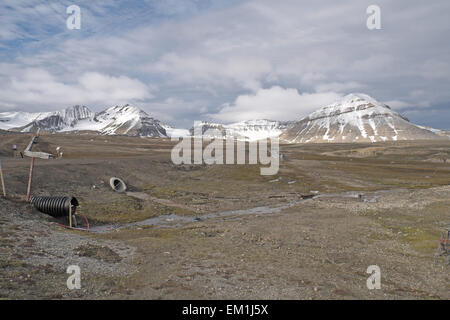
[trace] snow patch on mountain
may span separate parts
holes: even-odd
[[[256,120],[249,120],[226,125],[222,124],[206,122],[197,122],[194,127],[189,130],[192,136],[200,136],[200,132],[203,137],[212,138],[230,138],[248,141],[254,141],[274,137],[278,137],[290,123],[286,122],[274,121],[262,119]]]
[[[4,112],[0,114],[0,128],[4,130],[8,130],[16,128],[23,127],[27,125],[31,122],[38,120],[43,119],[53,114],[52,112],[37,113],[21,112]]]
[[[2,129],[26,132],[34,132],[41,128],[42,131],[55,132],[92,131],[107,135],[119,134],[152,137],[167,137],[166,132],[160,121],[149,116],[148,114],[136,107],[128,105],[122,106],[114,106],[96,114],[92,112],[86,106],[75,106],[60,111],[41,113],[26,113],[22,112],[8,113],[0,113],[0,128]]]
[[[171,138],[176,138],[189,137],[191,134],[189,130],[187,129],[174,128],[171,126],[167,125],[163,125],[163,126],[166,131],[166,135]]]
[[[390,107],[377,101],[373,98],[365,94],[358,93],[345,96],[342,100],[321,108],[291,125],[281,136],[283,140],[293,143],[326,142],[366,142],[389,141],[420,139],[434,139],[439,137],[433,132],[410,123],[408,119],[390,109]]]

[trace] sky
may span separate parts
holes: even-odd
[[[0,111],[53,111],[76,105],[85,105],[96,112],[115,105],[133,104],[165,123],[182,128],[191,128],[195,119],[227,123],[252,119],[297,120],[351,92],[362,92],[388,105],[415,123],[450,130],[450,1],[446,0],[369,0],[274,1],[270,0],[154,0],[104,1],[1,0],[0,5]],[[370,15],[365,11],[369,5],[379,5],[381,29],[370,30],[365,23]],[[66,22],[70,15],[66,11],[70,5],[80,6],[80,29],[67,29]]]

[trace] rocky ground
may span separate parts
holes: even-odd
[[[447,257],[435,255],[440,234],[450,224],[450,168],[448,163],[438,162],[438,155],[449,150],[450,144],[442,142],[328,145],[287,145],[280,148],[284,158],[277,176],[265,177],[259,175],[259,166],[174,166],[170,160],[171,141],[122,137],[51,135],[41,137],[38,148],[50,152],[60,145],[64,150],[64,158],[36,161],[33,194],[76,196],[81,204],[79,211],[87,216],[94,232],[73,231],[60,226],[63,222],[36,211],[23,201],[28,173],[29,159],[11,158],[9,144],[26,145],[29,135],[9,134],[0,138],[0,148],[8,194],[7,199],[0,198],[0,299],[73,299],[179,299],[216,298],[271,299],[449,299],[449,278]],[[367,271],[369,265],[378,265],[381,271],[381,290],[367,290]],[[68,265],[78,265],[81,270],[81,290],[67,290]],[[114,193],[107,183],[112,175],[126,180],[130,193]],[[135,222],[162,216],[163,225]],[[223,215],[231,210],[243,210]]]
[[[120,285],[123,278],[138,270],[132,263],[135,255],[135,248],[119,242],[104,241],[93,238],[87,233],[70,231],[58,225],[59,221],[39,212],[35,211],[29,206],[15,200],[0,199],[0,238],[1,244],[0,261],[1,274],[0,298],[59,298],[106,297],[114,290],[121,290],[128,291]],[[83,286],[81,290],[69,291],[65,283],[70,275],[65,273],[70,265],[78,265],[83,271]]]

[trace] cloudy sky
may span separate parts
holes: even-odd
[[[351,1],[253,0],[153,0],[103,1],[1,0],[0,5],[0,111],[51,111],[77,104],[86,105],[97,112],[108,106],[127,103],[136,105],[162,121],[178,127],[191,127],[195,119],[229,122],[258,118],[285,120],[298,119],[350,92],[362,92],[384,102],[416,123],[441,128],[450,128],[450,0]],[[70,30],[66,27],[67,7],[74,4],[81,8],[81,30]],[[381,30],[369,30],[366,25],[368,6],[373,4],[381,7]]]

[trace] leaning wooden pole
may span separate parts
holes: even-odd
[[[35,158],[33,157],[32,156],[31,160],[29,176],[27,192],[26,201],[29,202],[30,200],[31,192],[32,178],[33,174],[34,162]]]
[[[71,229],[72,227],[72,206],[70,202],[69,204],[69,225]]]
[[[5,185],[3,172],[2,168],[2,164],[0,160],[0,177],[2,188],[3,196],[6,197],[6,190]]]

